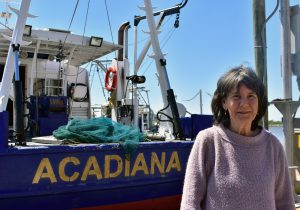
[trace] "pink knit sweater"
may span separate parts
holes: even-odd
[[[188,161],[185,177],[181,206],[181,210],[284,210],[295,210],[288,169],[286,158],[282,145],[275,136],[268,131],[264,129],[255,137],[245,137],[231,131],[222,126],[214,126],[199,133],[196,139]]]

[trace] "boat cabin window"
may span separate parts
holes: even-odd
[[[35,79],[34,86],[34,95],[40,95],[57,96],[61,96],[63,93],[63,83],[61,79]]]

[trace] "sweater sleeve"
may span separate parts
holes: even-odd
[[[295,208],[292,190],[291,188],[291,184],[289,172],[288,165],[284,151],[281,145],[280,144],[280,148],[278,154],[276,165],[276,173],[275,194],[275,198],[276,210],[295,210]]]
[[[188,161],[186,170],[184,183],[183,192],[181,203],[181,210],[202,210],[201,205],[205,197],[207,184],[207,164],[205,159],[207,151],[206,148],[206,142],[203,136],[203,133],[199,133],[196,139],[190,154]]]

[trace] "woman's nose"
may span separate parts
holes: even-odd
[[[248,105],[249,102],[248,101],[247,97],[241,97],[240,99],[240,103],[241,107],[243,105]]]

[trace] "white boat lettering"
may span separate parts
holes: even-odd
[[[83,182],[87,181],[89,178],[94,177],[98,180],[122,177],[135,177],[138,173],[143,175],[166,174],[175,171],[180,172],[182,169],[179,157],[177,151],[173,151],[170,156],[166,159],[166,152],[162,152],[159,154],[152,152],[151,157],[145,157],[145,153],[139,153],[135,159],[129,160],[125,159],[118,155],[105,155],[103,159],[99,159],[95,156],[89,156],[85,162],[80,158],[72,156],[66,157],[59,161],[58,165],[53,164],[49,158],[42,158],[33,177],[32,184],[39,184],[41,180],[47,180],[51,183],[64,182],[73,182],[79,180]],[[84,165],[82,172],[78,166],[82,165],[83,163]],[[150,158],[150,162],[145,159]],[[58,169],[56,174],[54,169]]]

